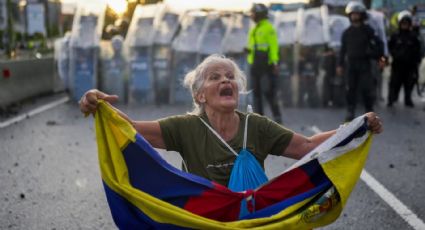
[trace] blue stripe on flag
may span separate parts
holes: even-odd
[[[310,180],[310,182],[314,184],[316,186],[321,184],[326,181],[330,181],[329,180],[324,172],[317,159],[315,159],[299,167],[309,176]]]
[[[175,225],[159,223],[153,220],[148,216],[140,210],[118,194],[112,190],[103,182],[105,192],[107,199],[109,205],[113,219],[118,228],[123,230],[130,229],[128,230],[139,229],[157,229],[174,230],[189,229],[187,228],[179,227]]]
[[[283,211],[285,209],[293,205],[313,196],[314,196],[319,193],[328,190],[332,185],[332,184],[329,180],[324,182],[316,187],[308,191],[298,195],[285,200],[272,205],[245,216],[240,219],[253,219],[258,218],[269,217]]]
[[[354,132],[338,144],[332,148],[335,148],[346,145],[347,144],[351,141],[353,140],[351,139],[357,138],[362,136],[366,133],[368,129],[366,119],[365,117],[365,121],[361,127],[360,127]]]
[[[206,190],[213,188],[214,186],[210,181],[198,176],[184,172],[175,168],[164,160],[150,145],[144,138],[137,134],[135,143],[129,143],[127,147],[123,150],[123,154],[128,170],[130,182],[132,186],[151,195],[180,207],[183,207],[188,199],[192,196],[198,196]]]

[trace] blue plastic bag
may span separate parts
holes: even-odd
[[[268,181],[268,179],[263,169],[253,154],[251,154],[247,149],[242,149],[239,153],[236,159],[232,170],[228,187],[231,191],[239,192],[256,189],[261,185]],[[250,213],[248,210],[247,203],[246,199],[244,199],[241,204],[240,217],[244,216]],[[255,202],[252,197],[249,202]]]

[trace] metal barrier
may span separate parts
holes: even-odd
[[[48,58],[22,60],[16,60],[0,61],[0,68],[2,72],[0,78],[0,107],[4,107],[23,100],[39,95],[53,92],[55,86],[54,61],[53,57],[48,57]]]

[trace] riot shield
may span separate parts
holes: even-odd
[[[59,76],[60,82],[59,84],[56,84],[59,89],[63,90],[67,90],[69,87],[69,83],[70,79],[69,77],[70,71],[69,73],[70,55],[70,41],[71,33],[67,32],[63,37],[56,40],[54,46],[54,55],[56,67],[56,72]]]
[[[250,18],[248,15],[240,13],[235,13],[231,15],[229,24],[222,42],[221,49],[221,53],[225,54],[229,58],[233,59],[239,67],[245,74],[247,78],[247,86],[248,92],[239,93],[239,104],[238,106],[241,111],[245,111],[248,104],[253,104],[253,96],[248,89],[252,88],[250,85],[251,81],[248,72],[248,65],[246,55],[244,52],[244,48],[246,47],[247,43],[249,29],[252,23]]]
[[[170,11],[164,6],[161,13],[156,17],[155,22],[155,33],[153,51],[153,68],[155,96],[156,105],[157,104],[169,103],[170,94],[169,94],[171,85],[170,80],[172,79],[171,72],[172,52],[171,43],[176,33],[179,26],[179,13]]]
[[[130,104],[149,104],[154,102],[153,78],[152,69],[152,47],[154,36],[154,18],[158,5],[138,5],[136,8],[124,43],[127,59],[129,63],[129,83],[128,90],[129,94],[128,99]]]
[[[327,31],[327,7],[319,7],[321,8],[300,9],[299,12],[297,24],[299,36],[298,39],[300,45],[299,50],[298,70],[299,76],[298,87],[298,105],[302,107],[317,107],[321,105],[322,101],[321,95],[322,91],[323,76],[320,70],[320,65],[322,54],[329,38]]]
[[[329,15],[329,41],[328,46],[324,52],[323,55],[322,69],[324,70],[324,75],[322,95],[323,101],[324,106],[330,106],[341,107],[345,105],[345,75],[339,76],[336,75],[337,61],[339,58],[339,51],[341,44],[342,35],[345,30],[349,27],[350,23],[348,18],[344,16],[338,15]]]
[[[112,39],[104,44],[108,47],[101,46],[102,50],[101,55],[101,64],[100,85],[100,89],[104,92],[113,95],[119,95],[119,102],[123,103],[127,103],[127,63],[124,57],[123,52],[123,39],[121,35],[115,35]],[[105,52],[104,49],[108,49],[109,52]]]
[[[71,50],[70,63],[69,87],[73,100],[79,100],[84,93],[89,90],[97,87],[97,63],[99,52],[99,46],[105,8],[105,4],[93,1],[89,2],[80,3],[77,9],[73,24],[70,43]]]
[[[204,24],[207,15],[206,12],[200,11],[188,11],[182,18],[180,23],[181,27],[180,31],[172,43],[173,55],[172,69],[173,75],[173,79],[171,79],[170,98],[170,103],[184,103],[188,104],[192,102],[192,97],[189,90],[184,87],[183,83],[185,75],[199,63],[198,54],[199,34],[200,34]]]
[[[349,27],[350,23],[349,19],[347,17],[339,15],[330,15],[329,18],[329,47],[340,47],[341,45],[341,40],[343,32]]]
[[[207,16],[206,20],[202,29],[198,43],[199,50],[198,50],[200,57],[200,61],[201,61],[211,54],[216,54],[222,52],[221,47],[222,43],[227,27],[228,27],[229,15],[224,15],[217,12],[210,12]]]
[[[291,12],[278,12],[276,16],[275,27],[277,31],[279,42],[280,61],[279,64],[279,76],[278,81],[279,87],[278,94],[281,99],[284,106],[289,107],[293,105],[294,103],[293,95],[295,91],[293,90],[295,72],[294,61],[294,47],[296,36],[297,11]]]
[[[366,23],[370,25],[374,30],[377,37],[380,38],[383,43],[384,47],[384,56],[388,57],[389,56],[389,52],[387,43],[387,39],[385,29],[385,15],[381,12],[373,10],[369,10],[367,13],[368,15],[368,19]],[[384,100],[383,89],[383,79],[382,70],[379,66],[377,61],[375,60],[371,60],[372,75],[376,79],[377,87],[376,86],[377,92],[376,90],[377,99],[382,101]]]

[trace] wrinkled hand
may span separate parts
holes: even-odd
[[[116,95],[109,95],[102,92],[96,89],[93,89],[86,92],[79,101],[80,111],[86,115],[90,114],[94,114],[96,111],[99,98],[100,99],[104,100],[110,103],[114,103],[118,100],[118,96]]]
[[[367,120],[368,128],[373,132],[371,133],[377,134],[381,133],[383,131],[383,127],[381,119],[377,115],[377,114],[373,112],[369,112],[365,114],[367,118]]]

